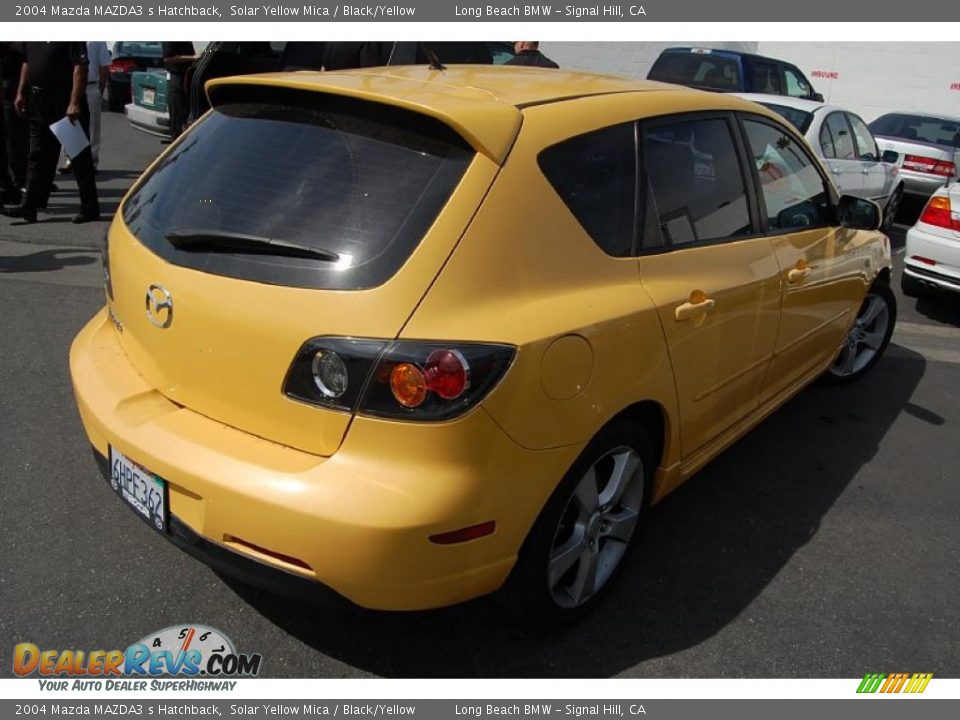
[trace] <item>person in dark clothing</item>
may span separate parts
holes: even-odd
[[[86,98],[87,67],[88,63],[86,44],[82,42],[25,42],[24,59],[15,105],[16,112],[24,114],[29,104],[29,154],[26,189],[19,206],[4,211],[5,215],[35,222],[37,209],[46,207],[60,151],[60,145],[49,126],[66,117],[73,123],[79,122],[89,138],[89,114]],[[80,195],[81,209],[72,222],[81,223],[100,219],[100,214],[92,152],[89,144],[71,160]]]
[[[0,207],[4,203],[19,204],[21,197],[20,189],[26,185],[27,153],[29,138],[27,121],[16,112],[14,107],[23,59],[19,47],[20,43],[0,42],[0,95],[2,95],[2,113],[0,113]]]
[[[309,41],[292,41],[287,42],[278,62],[278,66],[281,71],[314,70],[322,70],[327,43],[322,41],[317,42]]]
[[[175,139],[184,131],[189,109],[189,96],[186,86],[187,72],[190,66],[196,59],[195,50],[192,42],[187,41],[161,42],[161,52],[165,69],[171,74],[168,83],[168,109],[170,118],[171,138]]]
[[[325,70],[330,71],[387,65],[393,43],[385,42],[370,42],[336,41],[326,43],[323,56],[323,66]]]
[[[504,64],[511,65],[531,66],[557,69],[560,66],[539,51],[539,43],[530,41],[518,41],[514,43],[515,56]]]

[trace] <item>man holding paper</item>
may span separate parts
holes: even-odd
[[[15,104],[17,112],[22,114],[29,108],[30,144],[26,191],[20,206],[4,211],[5,215],[35,222],[38,209],[45,208],[56,171],[61,142],[70,159],[80,193],[81,209],[72,222],[81,223],[100,219],[99,204],[92,153],[88,139],[89,113],[86,97],[88,58],[85,42],[25,42],[24,47],[25,61],[21,70],[20,82]]]

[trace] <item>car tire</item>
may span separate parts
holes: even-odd
[[[858,311],[856,319],[847,334],[839,352],[825,375],[826,379],[835,384],[843,384],[859,380],[876,364],[888,346],[896,321],[897,310],[895,295],[885,280],[876,280],[868,291]]]
[[[569,624],[588,612],[611,587],[636,544],[640,525],[648,499],[656,461],[650,436],[642,424],[632,421],[621,421],[606,427],[588,444],[550,497],[528,535],[509,578],[497,596],[498,603],[510,614],[528,623],[542,627]]]
[[[108,81],[108,111],[121,113],[124,112],[125,100],[117,84],[111,81]]]
[[[904,273],[901,276],[901,291],[904,296],[914,298],[918,298],[922,295],[923,288],[922,284],[914,278]]]
[[[885,208],[881,228],[883,232],[888,233],[892,227],[900,207],[903,195],[903,186],[901,183],[894,191],[889,199]]]

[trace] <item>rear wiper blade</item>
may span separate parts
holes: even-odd
[[[232,251],[281,256],[310,258],[333,262],[339,261],[340,256],[335,252],[294,242],[258,235],[219,230],[203,230],[179,229],[166,235],[166,239],[177,249],[192,250],[206,250],[214,252],[228,252]]]

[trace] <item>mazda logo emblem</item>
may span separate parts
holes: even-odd
[[[154,284],[149,287],[146,293],[146,313],[149,321],[157,327],[163,329],[167,328],[171,325],[173,318],[173,302],[171,293],[161,285]]]

